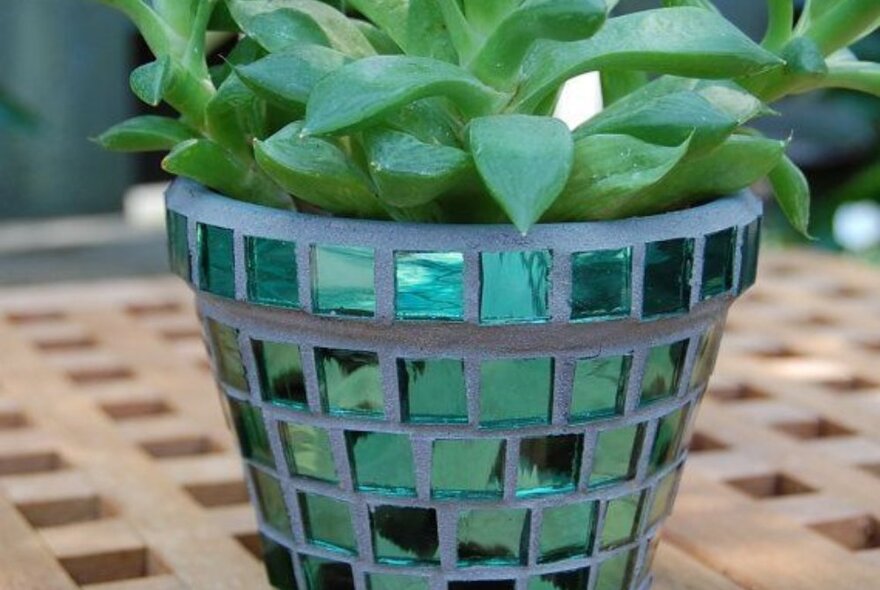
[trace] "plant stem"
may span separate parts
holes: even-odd
[[[153,9],[141,0],[97,0],[124,13],[136,25],[152,53],[158,57],[171,54],[176,50],[182,49],[183,40],[157,15]]]
[[[182,60],[183,67],[199,77],[209,78],[206,60],[206,39],[208,24],[219,0],[199,0],[199,2]]]
[[[880,96],[880,64],[870,62],[849,61],[832,64],[828,74],[821,82],[820,88],[843,88]]]
[[[840,0],[838,4],[808,28],[806,35],[815,41],[825,56],[829,55],[847,46],[854,41],[860,38],[862,34],[876,26],[880,15],[880,0]]]
[[[793,0],[768,0],[769,21],[767,31],[761,44],[770,51],[777,52],[781,51],[786,44],[790,40],[794,23],[794,11]]]

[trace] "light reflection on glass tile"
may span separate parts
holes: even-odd
[[[328,246],[319,246],[312,248],[313,304],[315,313],[372,317],[375,313],[375,286],[374,251],[367,248]]]
[[[398,575],[386,574],[368,574],[368,590],[429,590],[429,584],[427,579],[422,577]]]
[[[736,232],[733,227],[707,236],[705,244],[701,299],[706,300],[728,292],[733,288],[734,272],[734,256],[736,244]]]
[[[675,494],[681,471],[670,472],[657,486],[652,498],[648,521],[648,527],[653,526],[670,513],[675,499]]]
[[[503,478],[505,454],[505,442],[500,439],[473,439],[471,440],[436,440],[433,445],[432,478],[432,493],[435,498],[489,498],[501,496],[503,489]]]
[[[359,490],[402,496],[415,496],[415,472],[411,442],[407,435],[402,434],[350,431],[346,435],[350,455],[355,477],[355,484]]]
[[[398,374],[404,420],[419,423],[467,423],[468,418],[467,400],[463,360],[439,359],[418,360],[400,359],[398,363]]]
[[[677,394],[688,350],[688,340],[683,340],[672,344],[654,347],[648,353],[642,384],[640,405],[644,406],[673,396]]]
[[[261,515],[264,521],[279,532],[289,537],[292,533],[289,517],[281,486],[277,479],[256,468],[251,467],[250,471]]]
[[[631,312],[631,284],[632,268],[631,264],[632,248],[578,253],[572,256],[572,321],[592,321],[628,317]]]
[[[378,562],[395,565],[439,564],[439,548],[437,519],[435,510],[421,508],[386,506],[374,507],[371,513],[371,521],[375,556]]]
[[[599,566],[597,582],[594,590],[627,590],[632,576],[632,571],[635,561],[635,550],[618,554],[600,564]]]
[[[235,298],[235,283],[233,241],[233,231],[228,229],[204,224],[197,224],[197,239],[199,251],[200,289],[222,297]]]
[[[573,385],[570,422],[577,423],[617,415],[623,411],[632,360],[629,355],[581,360],[577,363]]]
[[[492,565],[496,566],[524,564],[526,560],[529,530],[529,509],[474,509],[462,511],[459,517],[457,541],[458,547],[458,560],[460,565]]]
[[[484,581],[466,581],[450,582],[448,586],[448,590],[515,590],[516,582],[512,580],[488,580]]]
[[[588,588],[589,578],[589,568],[583,568],[576,570],[549,574],[533,577],[529,580],[527,590],[579,590]]]
[[[228,398],[230,414],[240,445],[242,456],[256,461],[270,467],[274,468],[275,464],[263,418],[263,414],[260,409],[249,404],[232,398]]]
[[[324,548],[351,554],[357,554],[357,545],[348,504],[342,501],[327,497],[314,494],[299,493],[299,501],[302,513],[303,524],[308,541],[313,544]]]
[[[536,251],[532,252],[517,252],[481,253],[481,322],[492,324],[542,322],[549,319],[549,279],[552,257],[550,251]]]
[[[325,349],[316,349],[316,356],[318,379],[324,405],[331,414],[342,415],[360,415],[365,417],[380,418],[384,415],[384,394],[382,386],[378,357],[375,353],[368,352]]]
[[[600,538],[602,551],[624,545],[634,540],[638,531],[640,512],[642,508],[644,492],[638,492],[631,495],[608,501],[603,528]]]
[[[249,301],[270,305],[294,308],[299,307],[299,297],[296,256],[296,245],[290,242],[253,237],[247,237],[245,243],[247,260],[248,286]]]
[[[651,451],[650,464],[651,471],[655,472],[670,464],[677,458],[681,448],[687,425],[687,408],[682,408],[660,419]]]
[[[543,510],[540,537],[540,549],[539,562],[544,563],[558,561],[569,558],[586,556],[589,552],[594,536],[598,502],[582,502],[548,507]]]
[[[534,438],[526,438],[521,441],[517,489],[517,496],[524,497],[565,492],[575,490],[580,464],[582,437],[578,435],[560,435]]]
[[[309,590],[355,590],[352,568],[348,563],[334,561],[309,555],[300,555]]]
[[[484,361],[481,366],[480,421],[482,427],[502,427],[523,424],[549,423],[553,382],[553,359],[514,359],[508,360]]]
[[[743,292],[755,284],[757,278],[758,262],[760,250],[761,220],[757,219],[743,230],[743,242],[741,250],[742,254],[742,262],[740,286],[740,292]]]
[[[284,451],[291,474],[334,483],[338,481],[329,435],[324,429],[304,424],[284,423],[279,423],[278,426]]]
[[[261,385],[262,397],[266,401],[303,410],[308,409],[308,401],[306,395],[300,349],[297,345],[270,342],[266,341],[253,341],[253,347]]]
[[[645,265],[643,310],[645,318],[653,318],[688,311],[691,291],[693,239],[676,239],[648,244],[646,250],[646,261]]]
[[[170,268],[174,273],[188,281],[191,275],[188,236],[187,218],[179,213],[168,210],[166,214],[166,227],[168,242],[168,255]]]
[[[414,320],[463,320],[463,276],[464,258],[462,253],[397,252],[395,256],[396,272],[396,314],[399,319]]]
[[[698,350],[691,374],[690,383],[690,388],[707,385],[713,373],[722,341],[724,325],[721,320],[708,329],[700,338]]]
[[[268,578],[273,587],[279,590],[297,590],[297,586],[294,575],[291,555],[289,550],[285,547],[277,543],[265,535],[261,535],[261,540],[262,554],[266,569]]]
[[[636,466],[643,437],[643,425],[634,425],[605,431],[599,433],[594,451],[593,464],[589,479],[589,486],[593,488],[631,479],[635,474]]]
[[[207,318],[207,333],[219,381],[244,392],[249,390],[238,342],[238,330],[209,318]]]

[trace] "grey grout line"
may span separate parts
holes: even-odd
[[[552,259],[552,266],[550,274],[550,303],[549,308],[552,323],[565,323],[569,322],[571,314],[572,270],[571,252],[556,250],[551,253]]]
[[[328,434],[330,441],[331,450],[336,468],[339,485],[342,490],[349,492],[355,492],[354,470],[348,450],[348,445],[345,432],[342,430],[330,430]]]
[[[395,264],[393,251],[385,249],[376,249],[375,253],[374,272],[374,284],[376,305],[375,320],[381,323],[390,323],[395,319],[396,275]]]
[[[639,243],[632,246],[631,261],[631,317],[635,319],[639,319],[643,317],[644,301],[644,281],[646,258],[646,243]]]
[[[385,420],[394,423],[400,423],[402,420],[401,403],[396,355],[387,353],[379,355],[379,363],[381,380],[383,387]]]
[[[412,441],[413,457],[415,469],[416,483],[416,490],[417,496],[420,500],[427,501],[431,501],[432,459],[432,454],[433,440],[429,438],[413,437]]]
[[[693,255],[691,268],[690,289],[690,299],[688,308],[692,309],[700,303],[701,299],[703,284],[703,272],[705,265],[705,259],[706,237],[702,236],[693,240]]]
[[[543,520],[543,511],[539,509],[534,509],[530,511],[530,523],[528,549],[528,566],[533,567],[537,565],[539,559],[541,535]]]
[[[247,263],[245,248],[245,238],[241,232],[234,232],[233,237],[233,266],[235,290],[235,299],[242,301],[248,301],[248,290]]]
[[[566,425],[570,415],[576,365],[576,361],[569,359],[557,359],[554,363],[554,377],[552,418],[551,423],[554,425]]]
[[[312,285],[313,276],[312,261],[312,252],[313,244],[306,242],[297,242],[295,246],[295,253],[297,272],[299,301],[301,309],[311,311],[313,308]]]
[[[310,347],[301,346],[300,349],[301,362],[307,399],[310,412],[315,415],[321,415],[324,411],[324,404],[322,398],[317,366],[318,351]]]
[[[479,323],[480,316],[481,282],[481,262],[479,252],[469,250],[464,253],[463,300],[464,316],[465,322],[475,323]]]
[[[520,451],[520,438],[507,438],[505,446],[504,479],[504,485],[503,496],[505,501],[510,501],[516,498]]]
[[[465,382],[467,394],[468,420],[470,428],[479,428],[480,412],[481,380],[481,365],[479,361],[470,359],[465,359],[464,364],[465,378]]]

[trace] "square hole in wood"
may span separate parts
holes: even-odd
[[[80,335],[50,337],[42,337],[34,340],[34,345],[39,349],[45,352],[61,352],[87,349],[96,347],[97,342],[92,336]]]
[[[263,555],[262,544],[260,536],[258,533],[247,533],[236,535],[235,538],[245,549],[257,559],[263,561]]]
[[[862,515],[856,517],[813,525],[812,529],[852,551],[860,551],[880,548],[880,522],[871,515]]]
[[[17,504],[18,510],[31,525],[36,528],[45,528],[98,520],[118,515],[114,506],[96,495],[82,497],[48,501]]]
[[[708,393],[709,396],[716,401],[724,403],[746,402],[748,401],[766,399],[770,397],[768,394],[747,384],[736,384],[734,385],[720,385],[710,386]]]
[[[779,423],[774,425],[775,429],[796,438],[803,440],[835,438],[840,437],[851,436],[855,434],[853,430],[824,418],[818,418],[813,420]]]
[[[170,405],[162,399],[156,398],[146,398],[142,399],[138,399],[108,402],[101,405],[102,410],[113,420],[121,421],[165,415],[173,412]]]
[[[727,484],[754,498],[762,499],[811,493],[816,492],[813,488],[788,475],[780,473],[779,473],[728,480]]]
[[[202,330],[197,326],[193,326],[189,327],[185,326],[179,326],[181,327],[166,328],[160,331],[161,336],[168,341],[175,342],[193,340],[193,341],[202,339]]]
[[[0,430],[8,430],[26,428],[29,424],[27,417],[21,412],[14,410],[5,411],[0,409]]]
[[[247,488],[244,481],[238,480],[236,481],[222,482],[202,484],[195,484],[185,487],[186,491],[201,505],[207,508],[220,507],[247,503],[249,499]]]
[[[22,475],[57,471],[64,469],[67,465],[61,456],[56,451],[37,451],[33,452],[26,452],[19,454],[0,455],[0,476]]]
[[[127,313],[134,316],[149,316],[175,314],[183,310],[182,306],[179,302],[173,301],[160,301],[156,302],[134,302],[125,307]]]
[[[689,449],[691,453],[699,453],[725,450],[730,448],[725,444],[707,434],[698,431],[694,433]]]
[[[68,375],[71,380],[78,385],[89,385],[111,381],[128,380],[134,378],[134,373],[131,369],[120,366],[95,366],[93,367],[85,367],[69,370]]]
[[[870,464],[864,464],[859,466],[862,470],[867,472],[879,478],[880,478],[880,463],[874,463]]]
[[[193,435],[145,442],[141,444],[142,448],[149,454],[155,458],[162,459],[192,456],[205,455],[221,451],[222,447],[218,444],[206,436],[202,435]]]
[[[64,320],[66,316],[62,311],[54,310],[35,310],[25,310],[8,313],[6,317],[11,323],[21,325],[27,324],[56,322]]]
[[[154,553],[145,548],[137,548],[96,554],[68,557],[59,560],[62,566],[76,583],[82,585],[97,584],[144,578],[152,576],[170,573],[169,569]]]
[[[878,385],[875,383],[857,376],[845,377],[827,380],[821,382],[822,385],[831,389],[837,393],[859,393],[869,390],[878,389]]]

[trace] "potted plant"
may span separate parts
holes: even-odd
[[[171,267],[194,287],[216,374],[238,436],[259,518],[270,581],[278,588],[320,590],[647,589],[658,528],[672,507],[693,417],[712,370],[728,306],[755,281],[761,206],[744,188],[767,176],[788,219],[805,233],[808,219],[808,183],[784,153],[787,141],[763,137],[747,125],[785,95],[833,85],[880,93],[880,67],[854,60],[845,47],[880,24],[880,4],[873,0],[812,0],[796,23],[792,0],[770,0],[770,26],[763,43],[754,43],[716,12],[709,0],[668,0],[663,8],[610,17],[615,0],[351,0],[337,7],[311,0],[103,0],[130,15],[157,58],[132,73],[132,88],[147,104],[169,103],[181,118],[140,117],[113,128],[98,139],[111,150],[170,150],[164,168],[181,177],[167,193]],[[551,115],[565,81],[588,70],[602,72],[606,109],[572,131]],[[209,68],[205,53],[206,31],[232,31],[236,44],[220,64]]]

